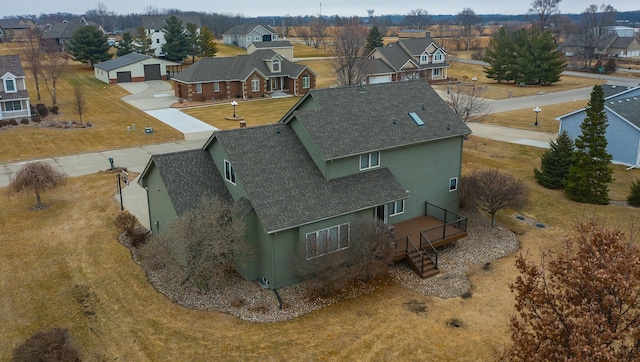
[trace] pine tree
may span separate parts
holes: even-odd
[[[130,53],[133,52],[133,40],[130,33],[129,32],[125,32],[122,37],[122,39],[118,42],[116,56],[118,56],[119,57]]]
[[[163,51],[166,55],[164,57],[168,60],[180,62],[186,59],[189,48],[189,39],[183,29],[182,21],[174,15],[165,20],[165,25],[162,30],[164,34],[166,42],[163,46]]]
[[[198,38],[198,56],[207,57],[214,57],[218,50],[217,45],[213,32],[207,27],[203,26],[200,31]]]
[[[533,83],[528,84],[548,85],[559,81],[561,74],[566,66],[566,62],[563,58],[563,54],[557,48],[557,46],[554,42],[553,36],[550,31],[540,32],[532,29],[533,35],[531,39],[532,59],[535,63],[533,70]]]
[[[90,64],[92,67],[96,64],[111,59],[112,55],[109,53],[110,47],[107,41],[107,36],[100,30],[93,26],[82,26],[74,32],[70,40],[69,52],[73,60],[79,61],[85,64]]]
[[[508,54],[511,49],[511,42],[508,34],[504,27],[501,27],[498,32],[493,35],[486,50],[483,60],[491,65],[484,68],[487,78],[493,79],[500,83],[503,81],[508,81],[506,73],[506,66],[512,62],[512,55]]]
[[[365,52],[367,54],[377,47],[379,47],[383,46],[383,41],[382,36],[377,26],[373,26],[369,32],[368,34],[366,47]]]
[[[563,182],[571,164],[572,155],[574,150],[574,143],[567,132],[563,131],[557,138],[556,141],[550,141],[550,147],[541,157],[541,165],[540,169],[534,168],[534,175],[539,184],[550,189],[558,189],[562,188]]]
[[[574,201],[596,204],[605,204],[609,203],[608,190],[608,184],[613,181],[611,168],[609,167],[612,157],[606,150],[607,142],[605,135],[608,124],[606,114],[604,110],[604,94],[602,86],[596,84],[592,91],[590,100],[586,110],[586,117],[581,125],[582,134],[575,141],[576,150],[573,155],[572,162],[564,184],[564,188],[567,196]]]
[[[633,182],[631,187],[629,196],[627,197],[627,201],[629,205],[636,207],[640,207],[640,179],[638,179]]]

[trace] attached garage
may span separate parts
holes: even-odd
[[[123,71],[121,72],[116,72],[117,76],[117,83],[131,82],[132,80],[131,71]]]
[[[129,53],[129,54],[106,61],[95,65],[94,70],[95,77],[105,83],[112,84],[127,82],[141,82],[153,80],[167,80],[167,66],[169,68],[182,65],[178,63],[152,57],[147,55],[136,53]]]
[[[144,67],[144,71],[145,81],[156,80],[161,80],[162,78],[161,77],[160,64],[145,64]]]
[[[379,76],[371,76],[370,75],[368,84],[374,84],[391,82],[392,80],[392,76],[390,75],[381,75]]]

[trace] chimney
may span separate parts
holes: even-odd
[[[246,121],[243,120],[239,122],[240,126],[240,128],[246,128]]]

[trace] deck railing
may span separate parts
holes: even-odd
[[[410,258],[412,262],[416,267],[420,268],[420,273],[424,275],[424,269],[425,253],[420,251],[420,249],[415,244],[408,236],[406,236],[395,240],[396,243],[401,242],[405,242],[405,252],[408,258]],[[413,250],[418,252],[417,256],[412,255]],[[410,250],[409,247],[411,245],[413,249]]]
[[[425,202],[425,215],[432,217],[441,221],[443,224],[439,226],[423,231],[421,233],[432,235],[434,230],[442,229],[441,238],[428,241],[434,242],[438,240],[443,240],[447,237],[452,237],[467,231],[467,218],[459,215],[446,209],[439,207],[428,202]],[[447,235],[447,230],[453,231],[451,234]]]
[[[436,269],[438,269],[438,251],[428,239],[426,235],[421,230],[420,235],[420,246],[427,255],[430,258]],[[424,246],[425,244],[429,246],[426,251]]]

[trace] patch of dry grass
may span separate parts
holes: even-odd
[[[248,127],[253,126],[275,123],[279,121],[284,115],[301,97],[285,97],[287,98],[263,99],[247,101],[238,101],[238,105],[236,109],[236,114],[243,117]],[[233,115],[233,107],[228,103],[192,108],[183,109],[183,112],[201,120],[219,129],[231,129],[240,127],[238,120],[228,120],[225,118]]]
[[[316,88],[328,88],[337,85],[337,80],[334,68],[330,60],[326,59],[320,60],[301,60],[297,62],[307,66],[317,75],[316,84]]]
[[[86,102],[86,111],[82,117],[84,122],[90,122],[94,127],[82,129],[54,129],[37,126],[0,127],[0,162],[4,162],[82,153],[119,148],[123,148],[155,143],[184,139],[181,133],[121,100],[128,93],[118,85],[107,85],[95,79],[93,70],[87,65],[75,63],[70,65],[66,74],[57,84],[57,98],[61,113],[57,116],[48,116],[61,121],[80,121],[74,110],[74,87],[80,87]],[[37,101],[35,86],[32,78],[27,77],[27,84],[32,104],[43,103],[48,106],[52,105],[51,99],[45,87],[41,84],[41,101]],[[154,134],[148,135],[143,132],[145,126],[154,127]],[[136,122],[137,131],[127,132],[127,127]]]
[[[448,360],[465,361],[492,360],[496,350],[509,343],[508,321],[513,311],[513,297],[508,288],[516,274],[512,256],[493,261],[490,268],[474,267],[469,274],[472,285],[472,297],[444,300],[423,295],[391,284],[382,284],[374,293],[322,309],[289,322],[268,324],[247,323],[221,313],[193,311],[174,305],[148,285],[143,272],[131,259],[128,250],[117,241],[117,232],[113,220],[119,208],[114,195],[112,174],[96,174],[72,179],[64,188],[43,195],[43,201],[51,205],[49,209],[37,212],[27,210],[36,201],[33,195],[11,196],[4,194],[0,211],[0,272],[3,276],[0,288],[0,335],[4,348],[0,348],[0,360],[8,360],[13,348],[36,330],[57,326],[67,327],[84,352],[86,360],[120,359],[142,361],[169,360],[207,360],[212,354],[226,360],[250,359],[273,360]],[[551,227],[542,231],[508,217],[514,211],[506,210],[498,214],[499,223],[515,230],[520,234],[523,250],[535,258],[540,247],[557,247],[574,222],[586,217],[594,217],[613,227],[627,229],[630,218],[639,216],[639,209],[578,204],[567,200],[562,192],[544,189],[535,183],[531,169],[539,164],[541,149],[476,138],[472,135],[465,144],[463,169],[467,172],[480,167],[496,167],[506,170],[524,181],[531,191],[531,206],[518,211]],[[615,181],[611,188],[612,198],[619,199],[626,195],[631,181],[640,175],[640,170],[625,171],[623,167],[615,166]],[[412,302],[425,307],[425,313],[416,313],[407,307]],[[451,327],[449,321],[456,319],[461,327]],[[432,343],[416,343],[425,338],[432,338]],[[278,303],[275,297],[266,303]],[[277,344],[268,336],[277,336]]]
[[[303,58],[326,57],[330,57],[332,54],[326,49],[320,48],[316,48],[306,45],[302,43],[295,42],[293,43],[294,49],[294,58]]]
[[[538,116],[538,127],[534,127],[535,119],[535,114],[530,108],[512,111],[496,113],[490,114],[478,123],[494,124],[507,127],[532,130],[551,133],[559,131],[559,122],[556,118],[586,106],[589,100],[577,100],[577,101],[544,106]]]

